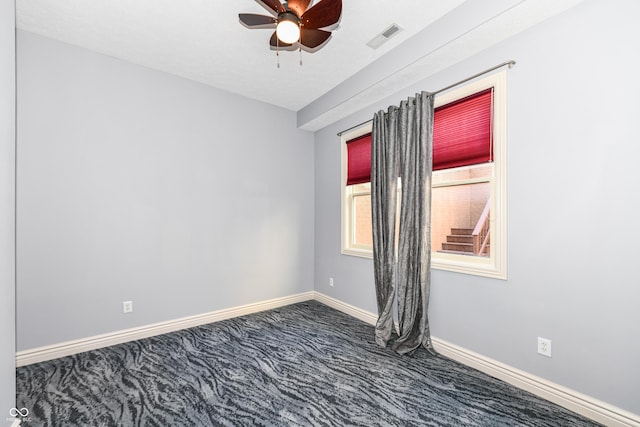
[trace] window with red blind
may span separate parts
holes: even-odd
[[[490,88],[477,93],[436,108],[434,112],[433,151],[433,171],[472,165],[491,161],[493,156],[492,137],[492,109],[493,89]],[[371,142],[371,133],[351,140],[347,141],[347,155],[348,159],[347,176],[347,185],[370,182]]]
[[[438,96],[434,116],[433,151],[433,175],[431,181],[431,266],[435,269],[501,279],[507,279],[507,170],[507,122],[506,71],[492,74]],[[369,258],[373,256],[370,174],[373,124],[356,129],[342,136],[343,149],[342,156],[345,179],[342,183],[341,254]]]

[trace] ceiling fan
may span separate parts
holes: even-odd
[[[239,13],[239,20],[245,26],[252,29],[256,28],[275,29],[270,39],[271,49],[295,50],[299,49],[311,52],[315,52],[326,44],[331,36],[331,30],[335,28],[341,18],[342,0],[322,0],[309,8],[313,0],[289,0],[282,3],[278,0],[255,0],[268,10],[273,16],[244,13]]]

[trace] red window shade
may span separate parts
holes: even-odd
[[[491,121],[492,111],[492,88],[483,91],[435,109],[434,116],[433,146],[433,170],[438,170],[471,165],[486,162],[492,159]]]
[[[347,185],[365,183],[370,181],[371,155],[371,135],[370,133],[348,141],[347,142],[348,170],[347,175]]]
[[[493,89],[491,88],[434,109],[434,118],[433,143],[433,170],[438,170],[472,165],[491,161],[493,156],[492,137],[492,97]],[[371,133],[351,140],[347,141],[348,168],[347,185],[370,182],[371,142]]]

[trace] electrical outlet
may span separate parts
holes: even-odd
[[[538,341],[537,352],[542,355],[549,357],[551,357],[551,340],[545,338],[539,337],[538,336]]]
[[[332,287],[334,286],[334,280],[331,276],[329,279],[329,286]]]
[[[122,305],[123,307],[123,313],[131,313],[133,310],[133,305],[132,301],[123,301]]]

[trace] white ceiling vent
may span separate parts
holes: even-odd
[[[397,24],[393,23],[379,34],[369,41],[367,45],[373,49],[377,49],[391,38],[401,32],[402,28]]]

